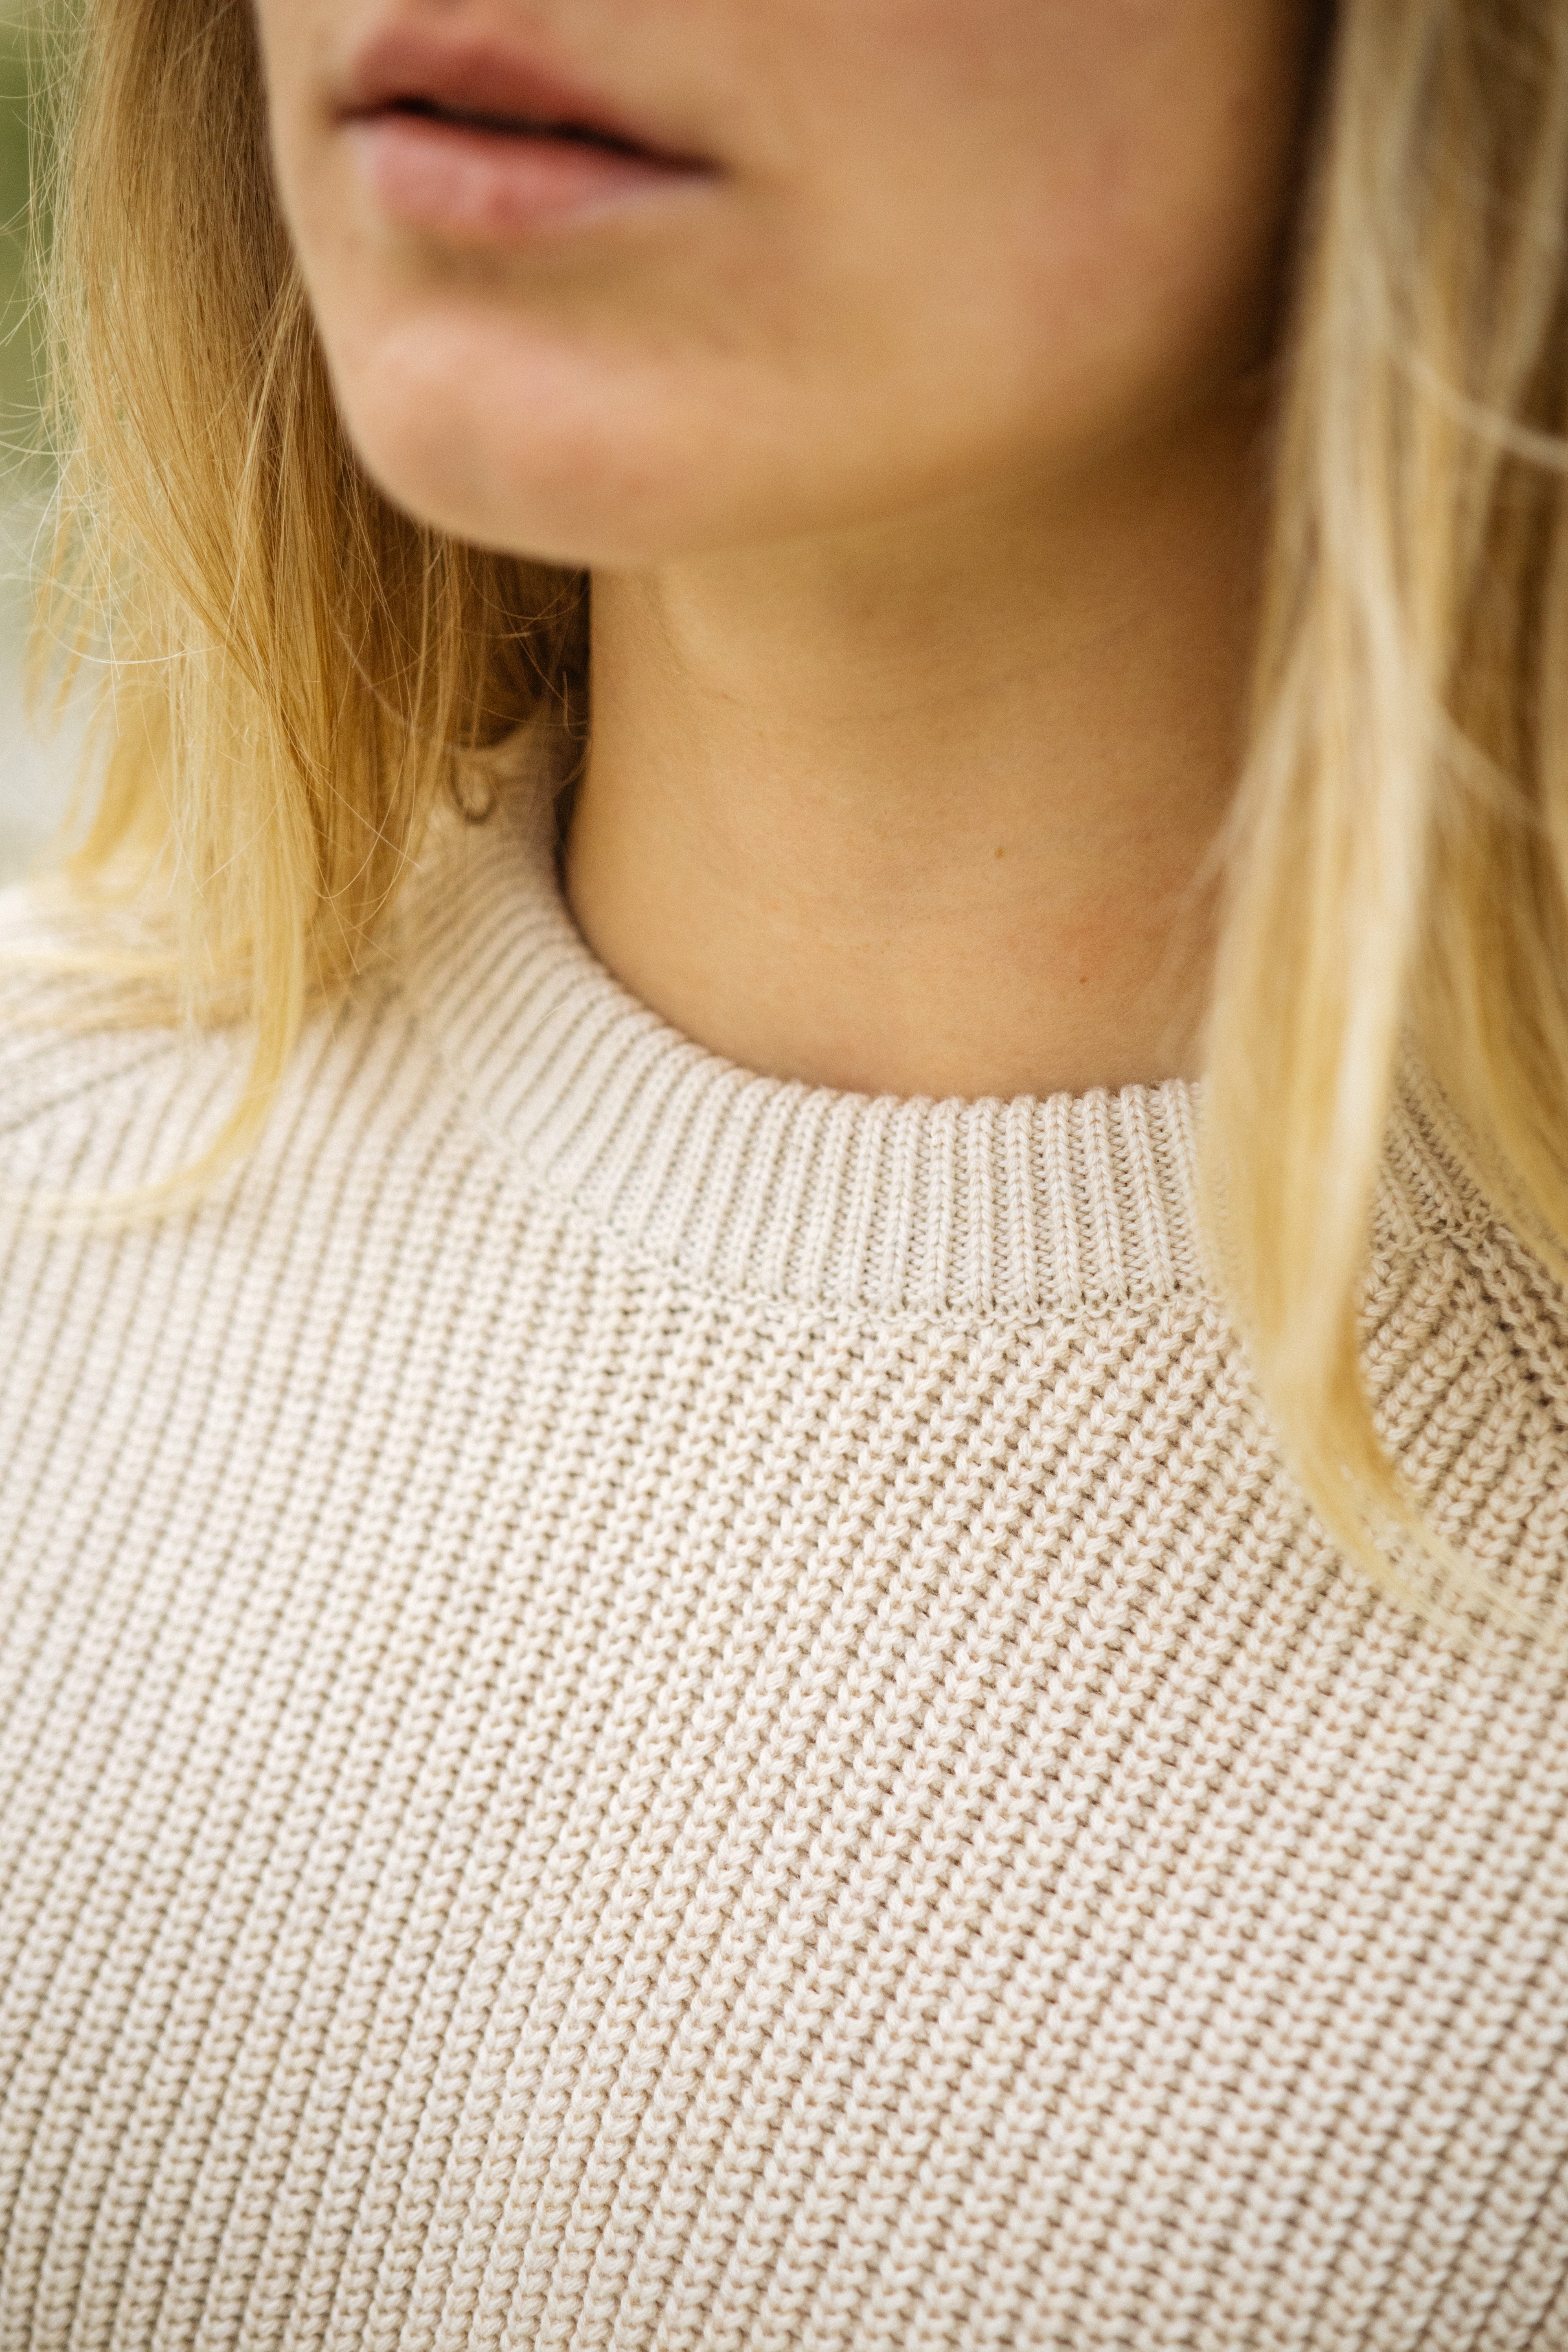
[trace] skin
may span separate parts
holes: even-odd
[[[972,1097],[1142,1083],[1196,1072],[1213,944],[1213,852],[1236,776],[1264,532],[1268,365],[1298,177],[1316,12],[1307,0],[257,0],[279,186],[349,433],[374,477],[407,509],[463,537],[594,572],[594,738],[563,860],[569,904],[589,945],[636,994],[695,1040],[749,1067],[839,1088]],[[379,205],[331,102],[354,45],[393,15],[501,32],[714,168],[666,200],[500,247],[398,226]]]

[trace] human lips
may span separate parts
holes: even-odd
[[[599,96],[570,83],[510,42],[406,24],[374,35],[354,56],[334,113],[354,140],[370,189],[383,209],[401,225],[469,242],[502,243],[524,239],[709,179],[714,166],[685,152]]]

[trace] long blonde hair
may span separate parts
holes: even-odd
[[[1279,426],[1271,578],[1258,662],[1253,743],[1228,843],[1229,900],[1209,1042],[1205,1189],[1230,1294],[1285,1450],[1327,1526],[1383,1584],[1408,1592],[1396,1556],[1418,1518],[1380,1444],[1361,1365],[1358,1317],[1398,1059],[1412,1041],[1473,1139],[1476,1171],[1493,1205],[1559,1273],[1568,1273],[1568,8],[1562,0],[1341,0],[1302,212]],[[161,966],[188,1013],[251,1021],[252,1076],[224,1148],[241,1149],[265,1117],[310,1001],[342,986],[365,956],[433,806],[463,790],[469,755],[551,697],[579,703],[585,673],[581,582],[456,544],[397,514],[365,478],[337,420],[271,187],[250,12],[228,0],[82,0],[65,63],[49,297],[63,487],[52,625],[105,663],[112,705],[94,820],[68,870],[80,892],[160,904],[171,938]]]

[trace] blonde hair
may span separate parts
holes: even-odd
[[[566,698],[583,672],[584,589],[576,578],[458,544],[406,519],[372,486],[343,438],[272,190],[260,77],[247,6],[174,0],[87,0],[58,46],[51,247],[44,272],[61,489],[40,641],[102,667],[100,746],[90,826],[66,869],[82,897],[156,909],[168,950],[126,960],[125,975],[170,982],[186,1015],[249,1018],[256,1044],[249,1085],[218,1146],[176,1191],[187,1193],[251,1140],[264,1120],[310,1002],[338,991],[362,965],[437,802],[483,795],[472,758],[550,696]]]
[[[1325,1524],[1383,1586],[1419,1599],[1402,1551],[1441,1561],[1468,1601],[1511,1611],[1426,1535],[1377,1437],[1358,1334],[1373,1199],[1400,1055],[1412,1040],[1469,1133],[1483,1190],[1555,1272],[1568,1272],[1568,10],[1557,0],[1342,0],[1304,206],[1279,443],[1272,573],[1258,665],[1254,741],[1228,843],[1229,901],[1210,1035],[1205,1192],[1232,1300],[1286,1451]],[[69,867],[79,891],[163,905],[174,936],[162,965],[189,1013],[251,1020],[255,1063],[225,1148],[242,1148],[263,1120],[311,997],[341,988],[364,958],[433,806],[462,791],[469,756],[552,696],[573,704],[584,688],[583,589],[578,580],[457,545],[398,515],[364,478],[337,421],[271,186],[249,10],[210,0],[86,0],[69,44],[50,280],[64,486],[54,611],[69,599],[78,646],[105,657],[113,702],[96,815]]]

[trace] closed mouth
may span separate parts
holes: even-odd
[[[604,152],[654,163],[675,162],[634,141],[595,130],[580,123],[541,117],[504,114],[482,109],[449,106],[426,98],[412,97],[390,100],[372,110],[356,110],[347,120],[403,118],[508,141],[548,142],[595,149]]]
[[[586,149],[656,169],[689,173],[711,172],[711,163],[679,150],[589,95],[570,87],[509,46],[483,40],[452,39],[421,26],[391,29],[363,50],[335,110],[343,123],[406,121],[470,138]]]

